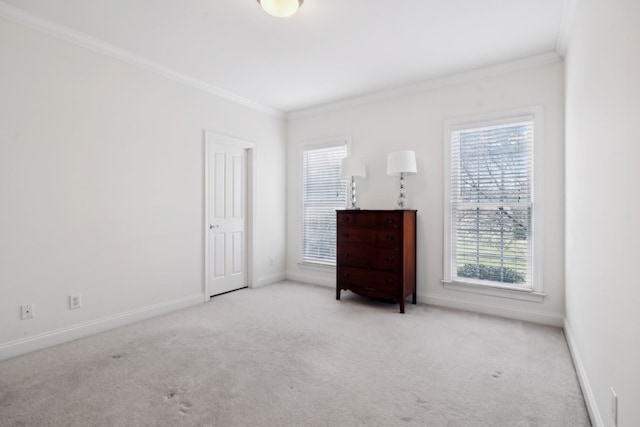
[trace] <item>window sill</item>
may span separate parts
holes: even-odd
[[[493,287],[485,285],[480,285],[472,283],[442,281],[444,289],[447,289],[473,293],[478,294],[527,301],[539,303],[543,303],[546,293],[528,290],[522,290]]]
[[[306,261],[300,261],[299,263],[298,261],[298,266],[303,269],[313,270],[326,272],[335,271],[336,267],[336,265],[322,263],[318,263]]]

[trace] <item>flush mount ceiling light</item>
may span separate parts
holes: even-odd
[[[257,0],[258,2],[266,12],[275,17],[282,18],[292,16],[304,2],[304,0]]]

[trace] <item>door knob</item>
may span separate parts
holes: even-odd
[[[220,226],[218,225],[211,225],[211,223],[209,228],[212,229],[217,228]]]

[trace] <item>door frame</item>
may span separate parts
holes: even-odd
[[[257,174],[255,173],[257,153],[257,147],[256,143],[205,129],[204,134],[204,222],[203,226],[204,240],[204,278],[203,282],[204,302],[210,301],[211,297],[209,289],[209,277],[211,270],[209,244],[209,226],[212,222],[210,216],[210,177],[213,172],[214,166],[209,160],[213,144],[222,144],[246,150],[246,198],[247,202],[245,219],[246,243],[246,254],[247,284],[249,288],[255,287],[255,257],[256,239],[255,224]]]

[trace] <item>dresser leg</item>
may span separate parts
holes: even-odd
[[[340,296],[341,290],[338,286],[336,289],[336,300],[340,300]]]
[[[401,300],[400,298],[400,313],[405,313],[405,301],[403,297]]]
[[[418,293],[414,292],[412,298],[412,304],[417,304],[417,294]]]

